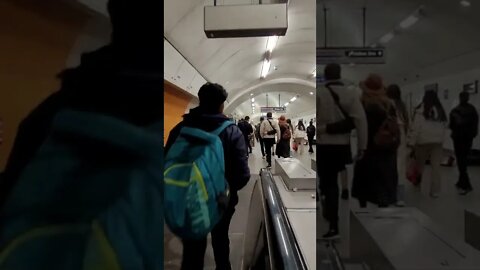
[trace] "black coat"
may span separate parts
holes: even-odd
[[[461,104],[456,107],[451,111],[450,116],[450,128],[452,131],[451,136],[455,139],[472,139],[476,137],[478,133],[478,129],[479,119],[477,111],[473,105],[469,104]]]
[[[391,111],[387,112],[381,107],[377,105],[364,106],[368,124],[368,146],[363,159],[356,162],[354,169],[354,174],[352,186],[352,196],[356,198],[361,199],[377,204],[383,204],[388,205],[397,202],[397,193],[396,195],[398,181],[397,164],[397,154],[396,149],[392,149],[386,150],[377,148],[374,141],[375,135],[389,114],[395,114],[394,107]]]
[[[53,119],[60,110],[67,109],[94,112],[111,116],[121,119],[138,126],[145,127],[157,122],[163,121],[163,103],[158,101],[163,100],[163,79],[156,75],[161,73],[152,69],[145,71],[140,71],[126,64],[125,57],[109,45],[96,51],[82,55],[80,67],[63,71],[59,76],[62,81],[61,89],[51,95],[34,109],[19,125],[17,133],[0,185],[0,204],[1,206],[21,173],[33,157],[50,132]]]

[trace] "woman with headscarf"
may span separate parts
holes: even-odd
[[[360,87],[362,91],[362,95],[361,99],[366,113],[368,125],[368,146],[363,159],[357,161],[355,165],[352,192],[352,196],[358,199],[361,207],[366,207],[367,201],[376,204],[380,207],[386,207],[397,202],[397,184],[398,180],[396,155],[397,145],[387,146],[381,145],[378,139],[378,133],[384,131],[385,123],[394,116],[396,118],[395,108],[392,102],[387,96],[382,79],[379,75],[371,74],[366,80],[360,83]]]
[[[406,170],[407,152],[406,134],[409,129],[409,118],[405,103],[402,100],[400,87],[395,84],[391,84],[387,89],[387,95],[394,103],[401,135],[400,145],[397,152],[397,161],[398,177],[397,200],[397,206],[404,206],[405,189],[406,175]]]
[[[286,120],[285,116],[281,115],[279,119],[280,134],[279,135],[277,144],[276,149],[276,153],[278,157],[279,158],[283,157],[286,158],[290,157],[290,150],[291,130],[290,125]]]

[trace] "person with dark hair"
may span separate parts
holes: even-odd
[[[407,172],[406,171],[407,152],[406,135],[409,129],[409,118],[405,103],[402,101],[400,88],[397,84],[393,84],[387,87],[387,95],[394,103],[395,108],[399,126],[400,127],[401,141],[397,151],[397,166],[398,176],[397,199],[397,206],[404,206],[406,176]]]
[[[231,269],[229,257],[230,253],[228,232],[231,220],[235,211],[235,206],[239,203],[238,191],[242,189],[248,182],[250,178],[250,171],[248,165],[246,141],[242,131],[235,125],[231,125],[224,129],[219,135],[223,145],[225,165],[225,177],[229,185],[230,191],[230,199],[228,206],[219,223],[216,225],[211,233],[216,266],[217,269]],[[198,128],[209,132],[213,131],[229,119],[223,114],[224,102],[228,95],[226,91],[222,86],[217,84],[207,83],[200,88],[198,95],[200,102],[199,106],[191,110],[188,114],[184,115],[183,121],[174,128],[170,133],[165,149],[166,156],[175,141],[183,127],[189,127]],[[207,244],[207,238],[196,240],[183,240],[183,256],[181,269],[188,270],[203,269],[204,264],[204,260]]]
[[[247,149],[247,156],[252,153],[252,147],[250,141],[250,137],[253,133],[254,131],[252,126],[249,121],[250,120],[249,116],[245,116],[244,118],[239,121],[238,126],[242,132],[245,138],[245,142]]]
[[[82,54],[79,66],[62,71],[58,76],[61,82],[60,91],[55,91],[30,112],[19,124],[14,143],[0,185],[1,226],[0,231],[2,258],[0,268],[21,269],[71,269],[75,266],[81,266],[86,269],[102,269],[115,264],[117,268],[160,269],[163,265],[163,184],[162,151],[163,95],[161,72],[163,68],[163,38],[156,34],[162,31],[162,5],[161,1],[137,0],[109,0],[108,6],[112,27],[111,43],[95,51]],[[48,232],[39,237],[25,237],[25,233],[38,236],[39,232]],[[17,241],[22,241],[23,248],[17,248]]]
[[[353,129],[357,131],[358,145],[357,159],[361,159],[367,147],[368,132],[366,116],[358,92],[348,88],[341,79],[341,70],[339,64],[328,64],[325,68],[324,73],[326,81],[322,86],[317,87],[316,103],[317,113],[317,134],[316,138],[317,142],[317,159],[316,159],[319,184],[319,196],[316,197],[321,199],[323,216],[329,223],[329,229],[322,237],[326,239],[339,238],[339,218],[338,214],[339,202],[338,174],[345,169],[345,165],[353,162],[350,142]]]
[[[309,153],[314,153],[313,147],[315,134],[316,134],[316,129],[314,125],[313,121],[310,121],[309,125],[307,128],[307,132],[306,130],[308,140],[309,148]]]
[[[397,137],[397,142],[391,145],[384,145],[379,141],[377,136],[390,118],[398,128],[395,107],[392,102],[387,96],[382,77],[376,74],[370,74],[366,79],[359,84],[362,91],[362,102],[366,114],[368,126],[368,145],[364,157],[355,164],[352,188],[352,196],[358,199],[361,207],[366,207],[368,202],[373,203],[381,207],[387,207],[397,202],[397,187],[398,183],[397,162],[397,149],[400,138],[399,130],[394,134],[388,134],[388,136]]]
[[[300,120],[297,125],[294,131],[294,141],[298,146],[298,152],[301,156],[303,153],[303,152],[305,141],[306,133],[306,129],[303,123],[304,122]]]
[[[429,193],[432,198],[438,198],[441,190],[441,179],[440,166],[443,153],[443,147],[447,126],[447,117],[444,109],[440,101],[436,92],[430,90],[425,92],[422,103],[418,105],[414,113],[413,121],[410,133],[407,139],[407,145],[414,149],[417,164],[421,175],[423,175],[423,171],[426,161],[430,159],[430,164],[432,168],[431,175],[430,189]]]
[[[268,111],[267,115],[267,119],[262,122],[260,129],[260,134],[262,137],[264,141],[264,143],[266,154],[267,167],[269,168],[271,167],[272,149],[272,148],[275,143],[275,138],[280,136],[281,131],[279,125],[277,121],[273,120],[272,113]]]
[[[256,136],[258,141],[260,145],[262,156],[263,159],[265,159],[265,150],[264,141],[262,137],[261,136],[260,131],[262,123],[264,120],[264,116],[260,117],[260,121],[255,127]]]
[[[469,92],[461,92],[459,95],[460,104],[451,111],[450,116],[450,121],[451,137],[453,141],[459,175],[458,181],[455,186],[459,189],[459,195],[465,195],[473,190],[468,173],[467,162],[468,156],[471,150],[474,138],[478,135],[478,128],[479,120],[478,113],[475,107],[469,103]]]

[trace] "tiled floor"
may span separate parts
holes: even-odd
[[[253,154],[249,158],[249,165],[252,177],[246,187],[239,192],[239,203],[236,207],[236,212],[231,222],[230,231],[230,249],[231,251],[230,258],[233,270],[240,270],[242,266],[243,258],[244,235],[246,230],[248,213],[250,205],[250,199],[253,189],[255,181],[258,179],[260,170],[266,166],[266,161],[262,157],[259,145],[257,143],[253,150]],[[164,239],[165,253],[165,270],[175,270],[180,269],[182,250],[182,245],[180,241],[170,233],[165,226],[165,235]],[[213,251],[209,241],[206,254],[204,269],[215,269]],[[292,155],[300,160],[310,167],[312,155],[308,153],[308,148],[309,147],[305,146],[305,152],[302,156],[295,153]],[[272,164],[275,166],[273,161]]]

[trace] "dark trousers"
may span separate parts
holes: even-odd
[[[469,138],[454,138],[453,140],[455,153],[456,157],[459,174],[459,179],[457,183],[457,187],[463,189],[470,189],[472,188],[469,177],[468,172],[468,156],[470,152],[472,147],[473,139]]]
[[[309,151],[309,152],[313,153],[314,152],[313,147],[313,137],[308,137]]]
[[[264,139],[260,138],[259,141],[260,146],[262,155],[264,158],[265,154],[265,150]]]
[[[269,166],[270,165],[271,165],[272,152],[272,148],[275,142],[275,139],[273,138],[264,138],[263,141],[264,141],[264,145],[266,154],[266,160]]]
[[[244,137],[247,150],[247,153],[251,153],[252,152],[252,148],[250,143],[249,136],[245,134],[244,133]]]
[[[229,207],[220,221],[214,228],[211,234],[215,261],[217,270],[231,270],[231,266],[229,257],[230,253],[230,242],[228,233],[231,220],[235,211],[235,207]],[[183,254],[181,270],[204,270],[204,259],[207,246],[207,238],[199,240],[183,240]]]
[[[334,229],[338,230],[338,225],[339,215],[338,217],[339,200],[338,173],[342,171],[346,164],[350,162],[351,159],[350,146],[336,145],[317,145],[316,164],[317,162],[317,171],[319,183],[320,195],[322,202],[322,212],[324,217],[330,224],[330,229]]]

